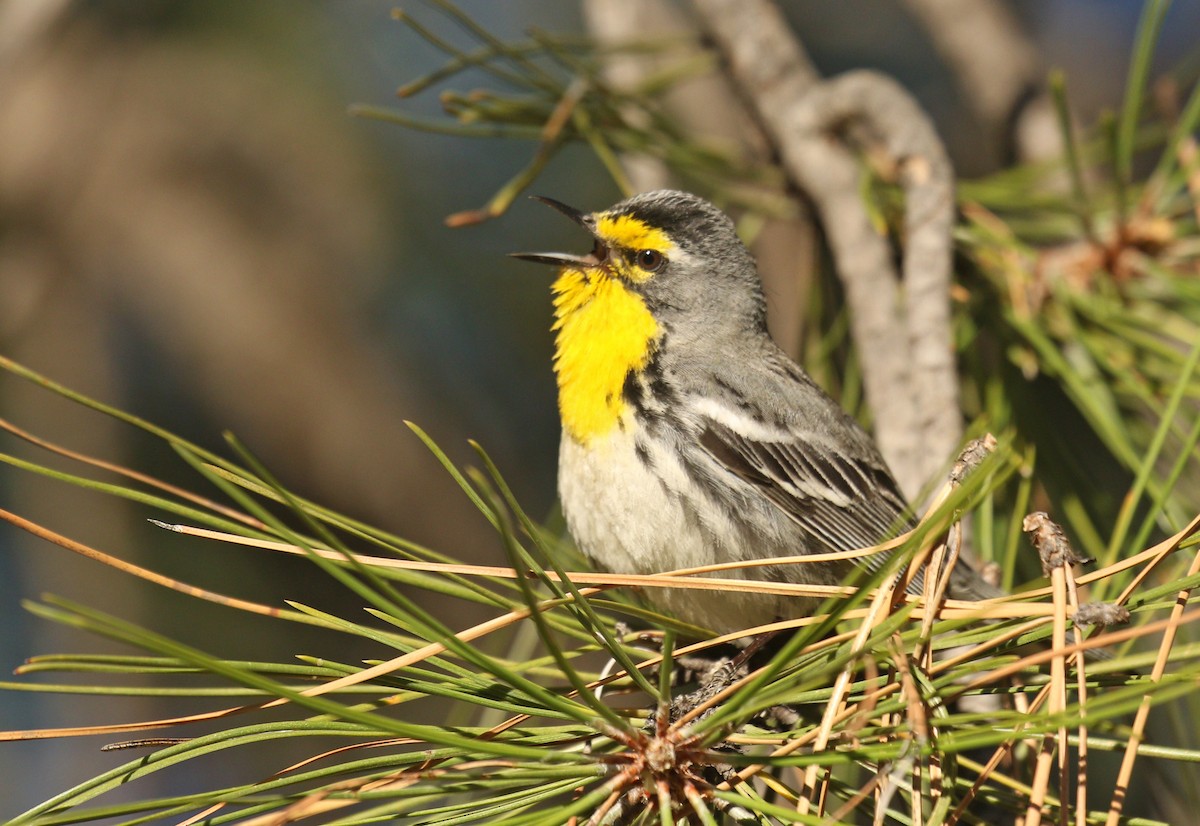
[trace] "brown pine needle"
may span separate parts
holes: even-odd
[[[1078,731],[1076,790],[1076,826],[1087,826],[1088,746],[1087,742],[1088,730],[1087,724],[1081,721]],[[1085,718],[1085,710],[1087,706],[1087,663],[1085,657],[1075,655],[1074,660],[1076,671],[1076,691],[1081,718]],[[1080,604],[1078,596],[1078,590],[1073,571],[1065,568],[1068,597],[1072,614],[1078,614]],[[1078,645],[1083,643],[1084,637],[1081,629],[1077,623],[1072,626],[1073,641]],[[1060,747],[1063,754],[1067,754],[1067,743],[1064,731]],[[1060,793],[1064,801],[1068,799],[1064,770],[1064,785]]]
[[[1130,730],[1126,750],[1118,774],[1105,826],[1116,826],[1120,821],[1130,780],[1138,753],[1137,748],[1143,738],[1153,698],[1149,691],[1143,697]],[[1183,613],[1191,593],[1190,589],[1183,589],[1178,594],[1169,618],[1165,622],[1163,637],[1150,678],[1151,683],[1160,683],[1165,672],[1169,657],[1179,627],[1200,612]],[[1190,577],[1200,573],[1200,552],[1196,552],[1186,576]]]
[[[848,586],[810,585],[775,581],[701,577],[696,572],[710,572],[857,557],[894,547],[898,540],[844,553],[818,554],[785,558],[767,558],[717,565],[688,568],[646,575],[599,573],[584,571],[566,573],[572,582],[601,589],[616,587],[671,588],[826,598],[832,596],[853,596],[858,589]],[[190,526],[169,524],[155,521],[158,525],[174,532],[251,547],[303,556],[313,554],[335,562],[346,562],[349,555],[358,564],[386,568],[510,579],[526,577],[530,574],[507,567],[397,559],[344,552],[325,548],[308,548],[278,541],[260,539]],[[942,608],[933,612],[938,619],[960,618],[1005,619],[1024,617],[1052,617],[1054,610],[1052,605],[1014,601],[1016,596],[980,601],[944,599]],[[897,594],[896,599],[919,604],[914,609],[914,618],[923,618],[927,613],[918,596]],[[547,570],[544,575],[552,581],[561,581],[556,573]],[[861,610],[845,614],[849,618],[864,615]],[[796,627],[790,622],[777,625],[782,628]],[[733,635],[733,640],[746,636],[745,632]],[[1023,601],[1029,594],[1022,594],[1019,598]]]
[[[257,519],[220,503],[131,468],[74,451],[34,435],[0,417],[0,428],[29,443],[60,456],[98,469],[105,470],[153,488],[256,529],[266,530],[267,526]]]
[[[283,609],[229,596],[194,586],[118,558],[60,534],[6,510],[0,508],[0,519],[9,523],[33,535],[85,557],[109,566],[117,570],[194,597],[236,609],[266,616],[282,616]]]

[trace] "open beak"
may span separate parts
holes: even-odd
[[[535,252],[515,252],[509,253],[510,257],[528,261],[556,266],[587,267],[592,267],[601,262],[591,254],[581,256],[563,253]]]
[[[521,252],[509,253],[510,257],[528,261],[562,267],[594,267],[602,263],[603,259],[594,251],[585,255],[544,252]],[[594,236],[594,223],[589,215],[554,199],[536,195],[531,198],[547,205],[564,215]]]
[[[575,223],[585,228],[590,230],[588,216],[584,213],[559,201],[544,196],[534,195],[531,198],[552,208],[569,218]]]

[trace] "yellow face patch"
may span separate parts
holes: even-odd
[[[658,324],[640,296],[628,289],[622,281],[601,267],[586,270],[566,268],[553,285],[555,314],[556,348],[554,364],[559,390],[559,403],[561,418],[567,435],[585,444],[615,428],[628,405],[621,394],[628,371],[643,369],[649,361],[659,334]]]
[[[670,258],[674,245],[665,232],[629,215],[600,213],[596,218],[596,234],[610,249],[634,252],[645,250],[652,250]],[[620,266],[622,275],[636,282],[648,280],[652,274],[635,266]]]

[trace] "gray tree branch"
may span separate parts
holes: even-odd
[[[949,295],[951,280],[954,179],[952,167],[930,120],[907,92],[892,79],[874,72],[858,71],[832,79],[814,89],[809,100],[824,128],[854,118],[894,162],[905,194],[905,239],[902,264],[903,282],[900,310],[908,341],[909,381],[917,423],[909,449],[915,451],[916,485],[929,480],[958,445],[961,435],[956,370],[952,346]]]
[[[692,0],[699,17],[725,59],[728,71],[775,145],[790,177],[814,201],[850,305],[852,332],[862,360],[866,392],[876,416],[876,439],[905,493],[913,497],[953,453],[962,434],[949,321],[949,288],[953,210],[953,177],[947,157],[928,119],[903,88],[877,73],[859,72],[822,82],[777,8],[765,0]],[[859,194],[859,169],[847,140],[852,132],[884,150],[894,163],[906,195],[906,231],[902,278],[896,273],[887,241],[876,231]]]

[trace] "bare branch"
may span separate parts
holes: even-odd
[[[950,162],[930,120],[906,91],[890,78],[874,72],[857,71],[829,80],[814,91],[812,107],[824,111],[827,127],[854,118],[870,132],[871,139],[880,143],[895,164],[906,199],[902,305],[897,308],[907,335],[908,380],[917,422],[909,436],[913,458],[909,479],[899,479],[910,495],[937,472],[945,460],[956,449],[961,436],[957,378],[952,346],[949,295],[951,280],[954,179]]]
[[[818,72],[791,33],[786,20],[776,7],[765,0],[750,0],[746,3],[735,0],[692,0],[703,26],[720,48],[726,60],[734,82],[759,114],[766,130],[773,133],[770,117],[764,113],[765,107],[772,104],[785,108],[793,104],[821,80]]]
[[[851,307],[851,329],[862,360],[867,395],[876,414],[876,439],[906,495],[913,496],[955,450],[961,431],[949,320],[949,291],[953,210],[953,176],[947,157],[929,120],[903,88],[877,73],[855,72],[823,83],[776,7],[765,0],[692,0],[707,30],[725,57],[729,73],[775,144],[788,174],[815,203]],[[850,125],[889,155],[907,195],[903,283],[894,268],[887,240],[876,231],[859,195],[859,166],[846,144]]]

